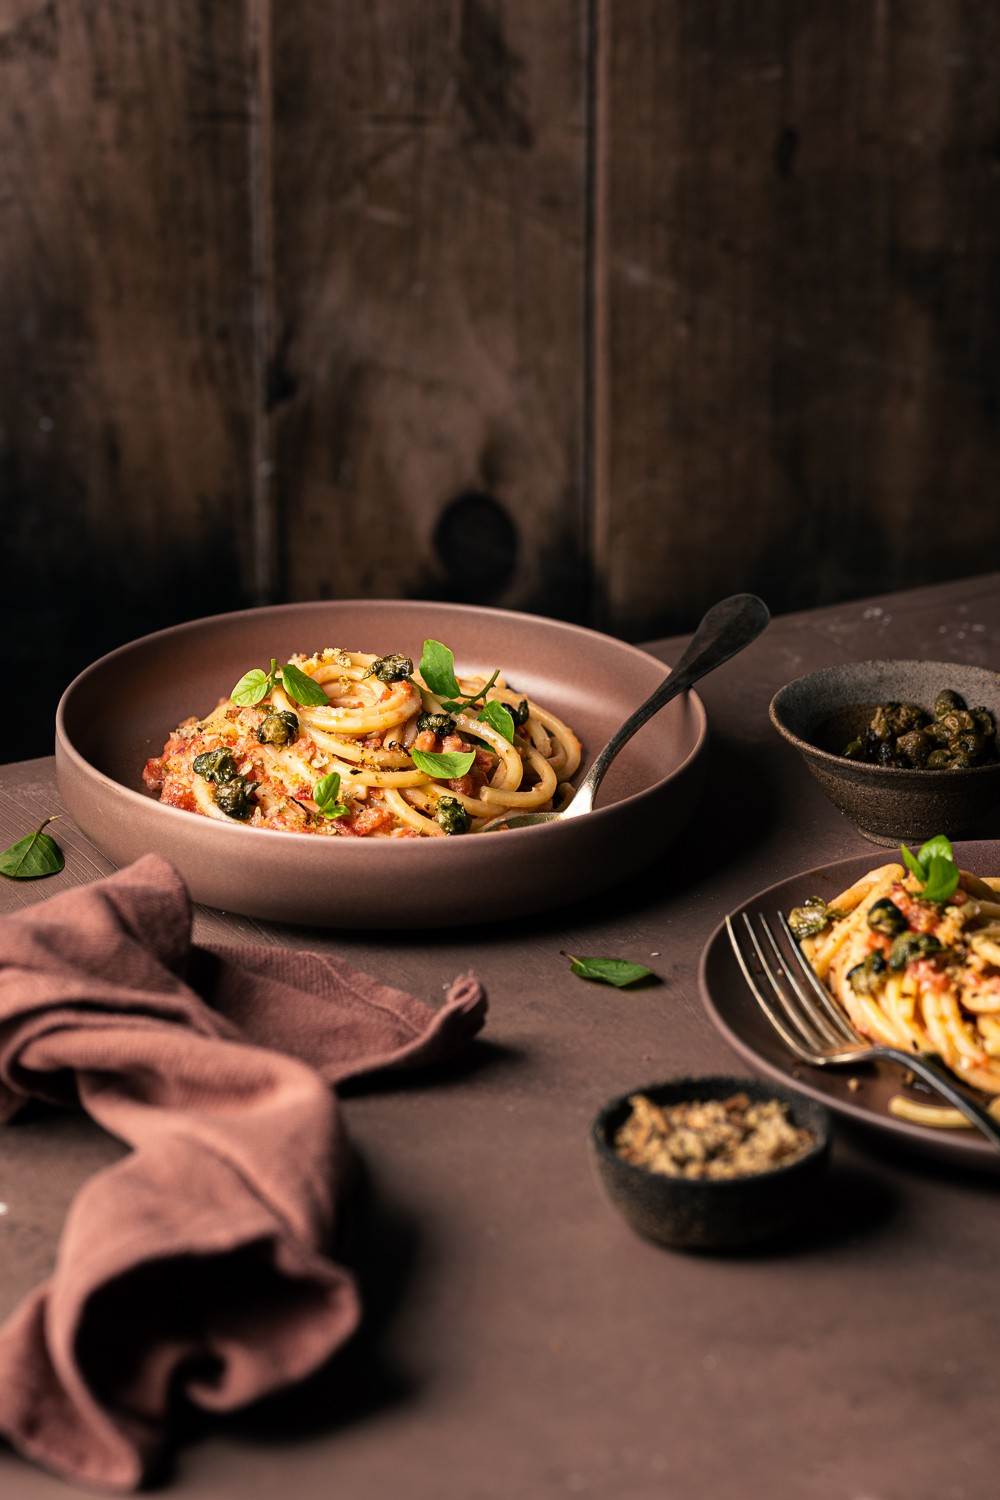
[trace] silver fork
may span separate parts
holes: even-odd
[[[785,946],[781,947],[767,918],[759,914],[757,929],[744,911],[739,929],[732,916],[727,916],[725,924],[740,969],[758,1005],[790,1050],[800,1059],[815,1067],[854,1065],[876,1060],[890,1060],[911,1071],[966,1117],[996,1148],[1000,1150],[1000,1126],[983,1106],[967,1096],[943,1067],[924,1055],[872,1042],[860,1035],[811,968],[782,913],[776,915]]]

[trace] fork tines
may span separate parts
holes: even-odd
[[[744,978],[762,1011],[790,1049],[806,1061],[818,1063],[857,1048],[861,1039],[815,974],[798,945],[782,912],[775,915],[781,938],[780,943],[768,918],[759,913],[754,923],[745,911],[725,919],[728,935]]]

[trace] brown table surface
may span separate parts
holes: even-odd
[[[606,1096],[669,1074],[741,1069],[703,1014],[695,985],[698,954],[719,917],[756,889],[804,867],[867,849],[768,726],[767,702],[780,683],[825,663],[883,655],[999,664],[1000,574],[777,619],[761,641],[703,685],[713,735],[707,792],[689,834],[650,874],[601,903],[505,928],[394,936],[306,933],[200,911],[197,933],[329,948],[432,1001],[452,974],[473,962],[491,993],[487,1036],[470,1067],[448,1079],[348,1098],[344,1109],[371,1172],[371,1201],[361,1232],[369,1317],[357,1344],[307,1389],[207,1433],[181,1450],[172,1487],[187,1500],[346,1496],[348,1500],[518,1500],[580,1494],[618,1500],[786,1497],[886,1500],[975,1500],[996,1493],[1000,1384],[996,1337],[1000,1223],[996,1182],[894,1154],[875,1137],[837,1132],[833,1176],[821,1221],[798,1249],[725,1259],[670,1254],[636,1238],[603,1200],[588,1162],[587,1124]],[[82,1119],[40,1118],[1,1137],[0,1314],[49,1270],[65,1207],[79,1183],[121,1149]],[[4,767],[0,776],[0,848],[58,807],[51,759]],[[4,910],[93,878],[110,866],[68,821],[57,830],[68,857],[64,875],[32,885],[2,882]],[[570,976],[560,949],[648,961],[665,983],[629,994]],[[0,1451],[0,1496],[29,1500],[79,1493]],[[676,641],[652,648],[670,661]]]

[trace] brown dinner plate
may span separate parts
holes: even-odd
[[[140,774],[147,758],[161,751],[168,733],[187,716],[207,713],[247,669],[329,646],[419,658],[426,636],[451,646],[460,673],[503,671],[510,683],[571,724],[584,743],[583,770],[612,733],[664,678],[664,664],[633,646],[581,627],[521,613],[441,603],[338,600],[270,607],[196,620],[142,638],[102,658],[74,679],[59,703],[56,728],[57,775],[64,802],[83,830],[117,864],[154,850],[173,860],[198,902],[245,915],[325,927],[418,928],[503,920],[552,908],[610,887],[658,857],[692,813],[701,781],[706,728],[705,708],[693,691],[671,702],[639,731],[610,769],[592,814],[542,826],[440,839],[352,839],[232,826],[162,804],[144,789]]]
[[[1000,1153],[975,1130],[934,1128],[902,1120],[889,1113],[889,1101],[902,1087],[901,1070],[891,1063],[857,1068],[812,1068],[792,1056],[762,1013],[739,970],[724,924],[718,925],[703,951],[699,971],[699,986],[707,1014],[737,1053],[758,1073],[776,1079],[821,1102],[845,1118],[886,1133],[941,1158],[967,1165],[1000,1168]],[[892,860],[888,850],[884,860],[870,850],[865,854],[812,869],[770,886],[744,903],[734,915],[765,915],[770,918],[779,911],[786,912],[812,894],[830,901],[875,866]],[[1000,873],[1000,848],[995,841],[974,841],[954,844],[956,859],[961,867],[983,876]],[[848,1084],[852,1075],[858,1083],[855,1091]]]

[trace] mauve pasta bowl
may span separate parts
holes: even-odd
[[[591,1126],[591,1149],[597,1173],[609,1201],[637,1234],[667,1247],[697,1251],[733,1250],[773,1241],[788,1235],[806,1221],[830,1158],[831,1118],[827,1108],[771,1081],[725,1076],[675,1078],[637,1089],[608,1101]],[[692,1178],[667,1175],[627,1161],[615,1150],[615,1136],[630,1114],[632,1097],[640,1093],[659,1106],[696,1101],[725,1100],[734,1095],[747,1095],[752,1102],[775,1100],[784,1105],[790,1123],[811,1133],[814,1143],[800,1156],[762,1171],[726,1178]]]
[[[845,758],[841,751],[868,723],[875,705],[892,701],[917,703],[929,711],[944,688],[958,692],[971,707],[985,706],[1000,723],[1000,674],[981,667],[948,662],[876,660],[826,667],[784,685],[772,699],[769,718],[780,735],[798,750],[824,792],[870,842],[889,847],[902,841],[919,842],[942,832],[954,837],[995,833],[1000,816],[1000,763],[945,770],[887,767]]]
[[[402,651],[418,657],[426,636],[451,646],[460,670],[490,672],[498,665],[519,690],[543,703],[578,732],[584,744],[584,766],[663,678],[665,665],[633,646],[581,627],[505,610],[436,603],[361,600],[316,602],[270,607],[196,620],[142,638],[101,658],[70,683],[59,704],[56,723],[57,778],[65,805],[87,835],[118,865],[154,849],[175,863],[197,902],[249,916],[320,927],[426,928],[504,920],[557,907],[610,887],[655,860],[693,812],[702,778],[707,727],[704,706],[693,691],[670,703],[635,736],[608,772],[593,814],[543,826],[452,838],[340,839],[219,822],[161,803],[142,786],[145,760],[160,753],[169,731],[191,714],[206,714],[250,666],[331,645],[379,653]]]

